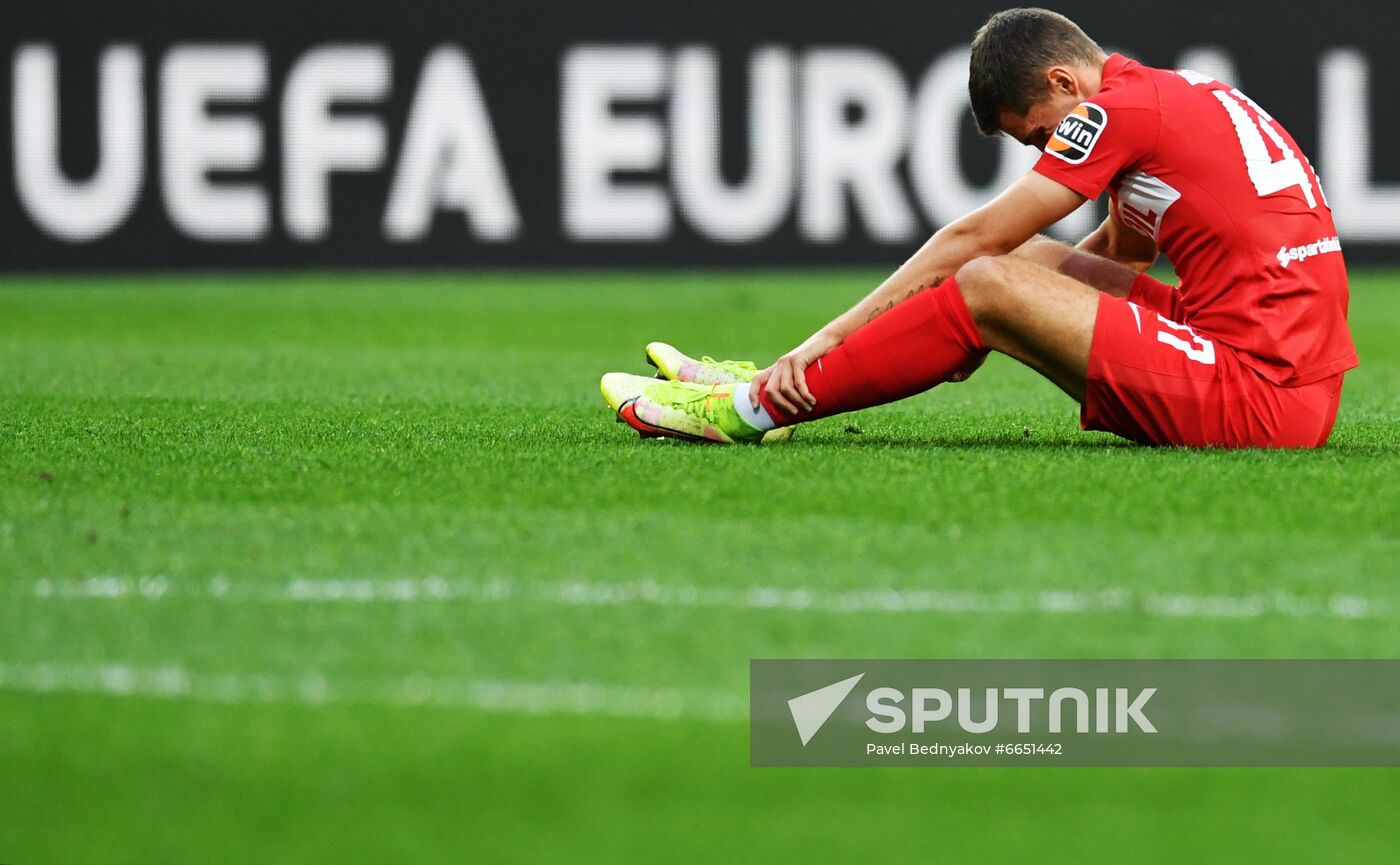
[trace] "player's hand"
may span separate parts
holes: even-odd
[[[809,411],[816,407],[817,401],[808,388],[805,378],[805,369],[838,344],[821,334],[817,334],[792,351],[786,354],[770,367],[759,372],[751,382],[749,394],[753,408],[758,409],[760,393],[766,393],[773,404],[786,414],[794,415]]]

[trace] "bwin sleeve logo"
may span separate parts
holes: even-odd
[[[1085,102],[1077,106],[1062,120],[1045,148],[1047,152],[1071,164],[1079,164],[1086,161],[1107,125],[1107,112],[1093,103]]]

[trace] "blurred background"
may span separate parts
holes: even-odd
[[[889,265],[938,227],[974,207],[1026,168],[1035,154],[1011,141],[979,142],[966,105],[966,46],[996,3],[861,3],[559,3],[524,0],[503,5],[414,1],[403,4],[251,1],[166,7],[130,2],[13,2],[0,77],[9,95],[0,123],[15,194],[0,201],[0,267],[15,270],[194,267],[469,267]],[[1400,248],[1400,173],[1384,146],[1400,133],[1387,86],[1400,72],[1393,46],[1400,14],[1390,3],[1228,3],[1188,0],[1144,12],[1130,5],[1083,0],[1057,5],[1105,46],[1157,66],[1190,68],[1235,84],[1276,115],[1317,163],[1353,261],[1393,259]],[[1087,211],[1061,227],[1073,239],[1094,222]]]
[[[861,296],[937,228],[980,204],[1034,162],[1034,151],[977,136],[966,104],[967,42],[998,3],[601,0],[586,2],[7,0],[0,40],[0,814],[0,862],[240,862],[1011,861],[1390,861],[1400,778],[1393,770],[761,770],[748,768],[747,662],[762,657],[1395,657],[1400,647],[1400,163],[1399,4],[1380,2],[1056,3],[1104,46],[1160,67],[1188,67],[1239,86],[1291,131],[1321,174],[1353,274],[1352,321],[1360,354],[1331,447],[1318,453],[1228,454],[1145,450],[1078,429],[1075,405],[1030,371],[995,356],[970,383],[801,430],[790,446],[721,450],[642,441],[613,423],[595,388],[607,369],[639,371],[646,341],[765,364]],[[1075,240],[1103,216],[1093,202],[1054,230]]]

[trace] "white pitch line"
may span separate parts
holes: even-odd
[[[715,723],[737,723],[748,717],[745,697],[721,691],[706,692],[570,681],[560,682],[451,678],[415,673],[397,677],[336,677],[313,671],[296,675],[281,673],[214,673],[190,671],[179,665],[142,666],[129,664],[13,663],[0,660],[0,690],[28,693],[64,693],[188,700],[226,704],[291,704],[311,706],[338,704],[447,708],[530,715],[576,715],[664,721],[688,720]]]
[[[1251,619],[1269,616],[1347,620],[1384,619],[1396,615],[1392,603],[1346,594],[1312,597],[1276,592],[1241,595],[1199,595],[1132,591],[1117,587],[1098,590],[1012,590],[992,591],[898,588],[824,589],[765,586],[737,587],[666,584],[651,580],[621,582],[575,581],[533,581],[502,578],[295,578],[283,581],[234,580],[220,577],[198,582],[159,576],[105,576],[79,579],[37,579],[26,594],[39,599],[82,600],[161,600],[184,597],[220,602],[358,604],[461,601],[479,603],[522,601],[575,607],[644,606],[752,611],[769,610],[847,614],[882,613],[929,613],[955,615],[1023,613],[1053,615],[1101,613],[1134,614],[1167,618]]]

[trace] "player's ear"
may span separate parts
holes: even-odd
[[[1065,66],[1057,65],[1048,68],[1045,74],[1050,93],[1057,96],[1079,96],[1079,83],[1072,70]]]

